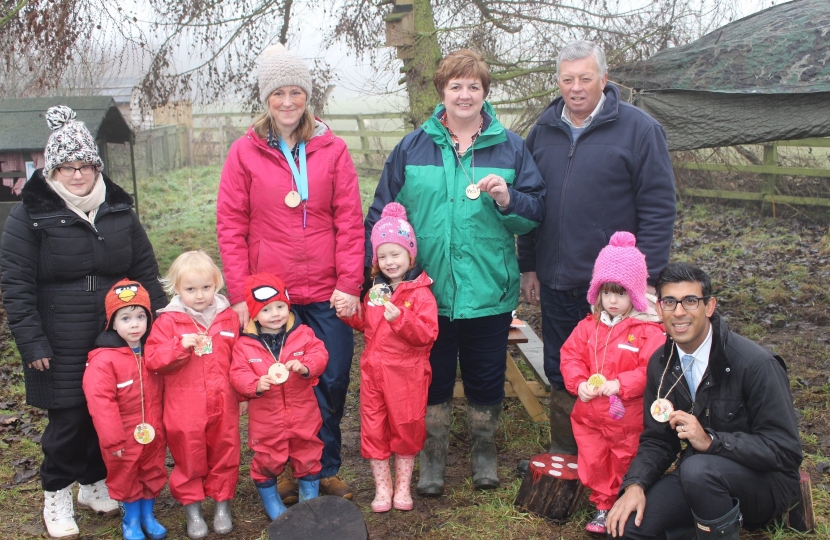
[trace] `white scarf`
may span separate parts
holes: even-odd
[[[80,196],[72,194],[60,181],[53,180],[52,177],[55,173],[53,172],[47,182],[52,189],[65,201],[67,208],[71,210],[94,226],[95,218],[100,205],[105,201],[106,193],[106,188],[101,173],[97,173],[95,182],[90,192],[85,196]]]

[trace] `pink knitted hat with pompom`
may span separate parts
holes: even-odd
[[[636,239],[634,235],[626,231],[620,231],[613,234],[610,240],[609,245],[602,249],[596,260],[587,298],[591,305],[595,305],[601,286],[605,283],[614,282],[625,288],[635,309],[644,313],[648,310],[646,295],[648,272],[645,256],[635,247]]]
[[[414,261],[417,254],[417,242],[414,231],[407,219],[406,209],[399,203],[393,202],[386,205],[382,211],[381,218],[373,227],[371,237],[373,256],[372,263],[377,265],[377,248],[384,243],[392,243],[400,245],[406,249]]]

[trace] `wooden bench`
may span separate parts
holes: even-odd
[[[537,380],[533,381],[527,381],[522,374],[513,358],[508,351],[506,358],[506,368],[505,397],[518,398],[532,420],[537,423],[549,421],[547,409],[540,404],[538,397],[546,397],[550,395],[550,384],[544,373],[543,364],[543,349],[542,342],[525,322],[523,326],[516,328],[511,327],[508,339],[508,345],[516,345],[519,350],[520,357],[529,366]],[[464,397],[464,389],[461,381],[456,381],[453,397]]]

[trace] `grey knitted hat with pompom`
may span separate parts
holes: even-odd
[[[277,88],[285,86],[298,86],[306,92],[308,100],[312,95],[312,77],[304,61],[299,57],[287,51],[283,45],[276,44],[267,47],[263,52],[260,61],[258,73],[258,82],[261,100],[266,103],[268,98]]]
[[[45,150],[45,164],[44,169],[46,176],[58,166],[65,163],[76,161],[80,161],[94,165],[99,171],[104,165],[99,155],[97,146],[91,134],[82,122],[75,120],[77,114],[72,109],[64,105],[58,105],[48,109],[46,113],[46,121],[52,132],[49,137]]]

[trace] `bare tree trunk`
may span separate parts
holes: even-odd
[[[414,56],[404,60],[404,67],[407,90],[409,97],[411,120],[412,125],[416,130],[431,115],[438,100],[438,96],[434,88],[433,80],[438,64],[442,57],[441,51],[434,25],[434,15],[430,0],[413,0],[413,8],[415,20],[415,36],[414,43],[406,56]]]

